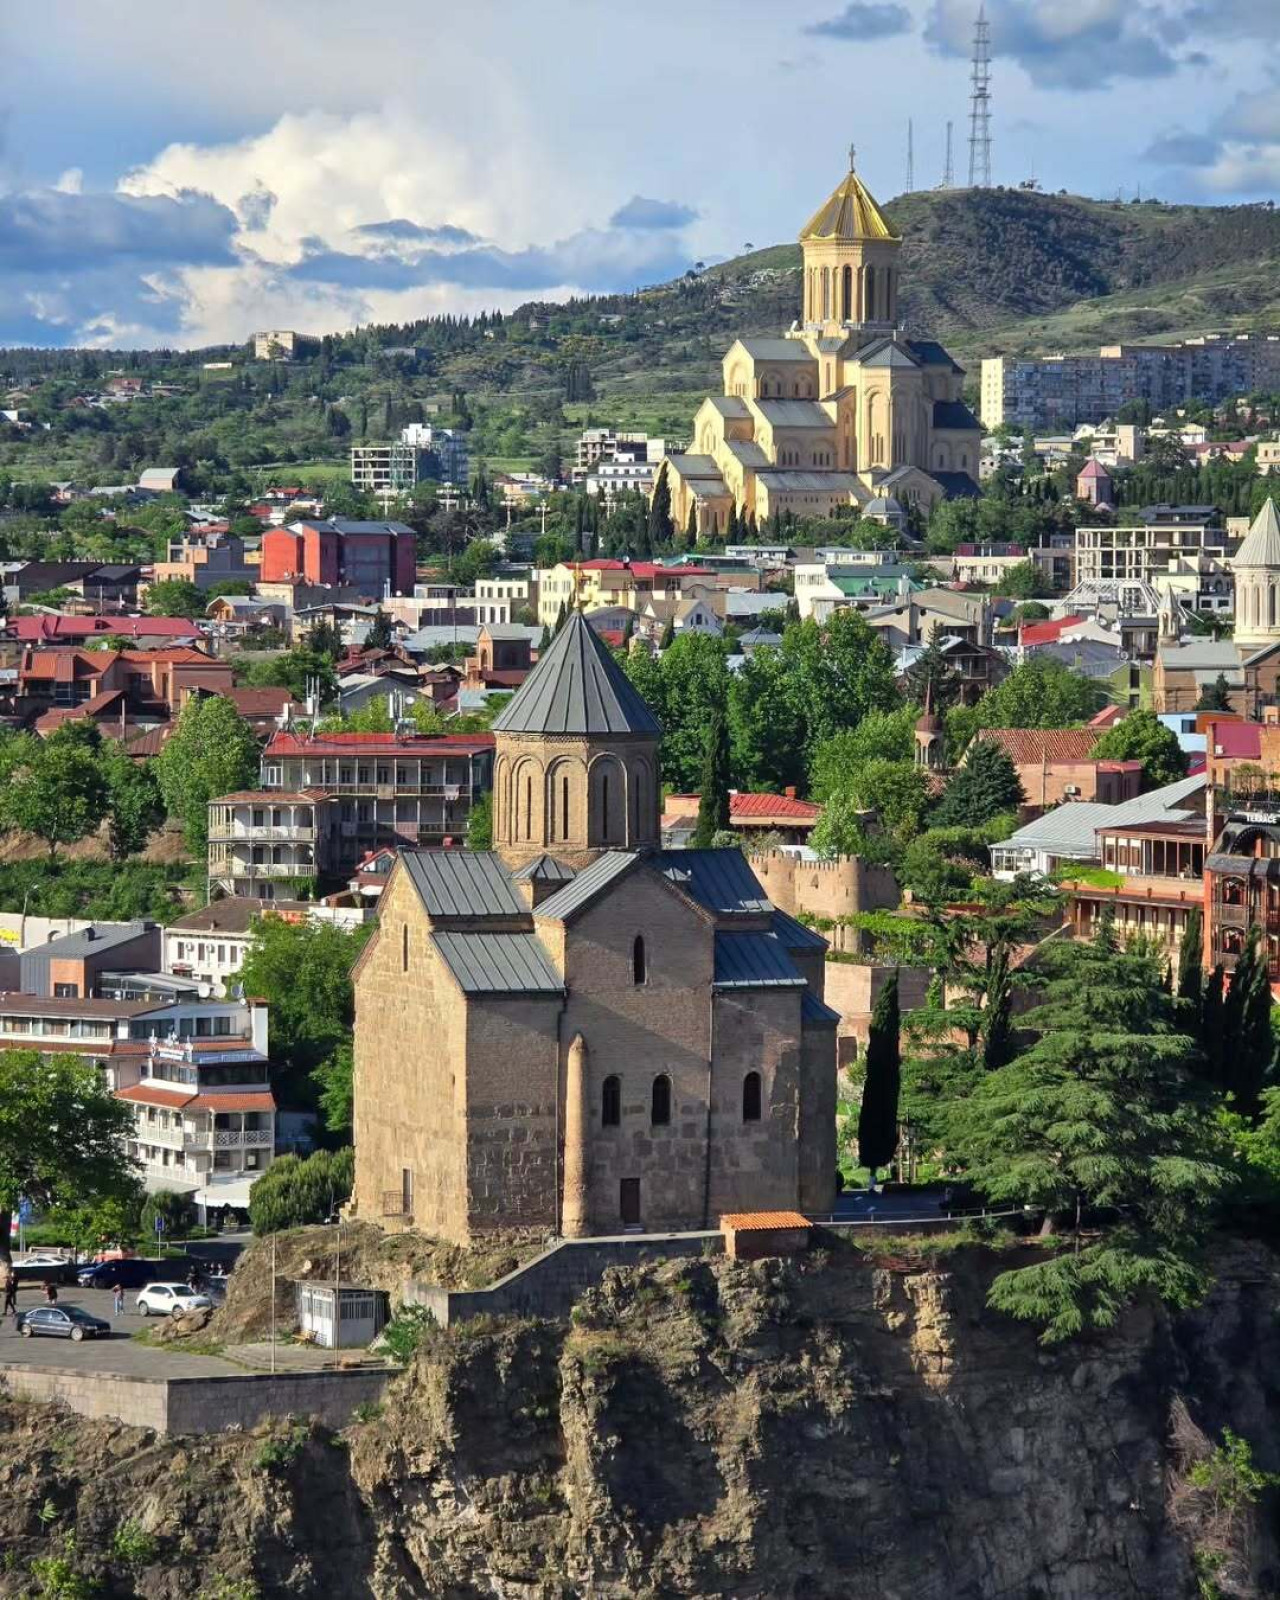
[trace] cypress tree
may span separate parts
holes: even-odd
[[[557,636],[566,623],[568,613],[567,602],[562,600],[558,612],[554,632]]]
[[[1219,962],[1203,983],[1200,1004],[1198,1037],[1203,1061],[1203,1075],[1207,1080],[1220,1088],[1225,1087],[1223,1079],[1224,968]]]
[[[701,783],[697,826],[690,842],[693,848],[709,848],[715,834],[730,827],[729,765],[729,747],[728,728],[723,703],[717,703],[711,712]]]
[[[1025,800],[1016,768],[1002,746],[988,739],[977,739],[970,747],[965,763],[951,778],[933,819],[935,826],[954,826],[977,827],[1003,813],[1015,812]]]
[[[539,643],[539,656],[550,646],[552,636],[550,628],[544,623]]]
[[[1193,907],[1189,913],[1180,948],[1176,991],[1178,998],[1189,1006],[1187,1027],[1198,1034],[1204,980],[1202,968],[1203,956],[1202,916],[1199,907]]]
[[[1232,976],[1223,1009],[1222,1031],[1226,1044],[1223,1053],[1223,1082],[1232,1097],[1234,1109],[1249,1119],[1257,1117],[1261,1092],[1269,1075],[1276,1052],[1270,1022],[1272,1004],[1265,947],[1257,924],[1250,928]]]
[[[896,968],[878,996],[871,1017],[866,1055],[866,1071],[858,1122],[859,1161],[870,1170],[873,1178],[878,1169],[889,1164],[897,1148],[898,1136],[898,1110],[901,1076],[898,974]]]
[[[669,616],[664,625],[660,640],[659,649],[666,652],[674,641],[674,616]]]
[[[650,549],[671,544],[673,533],[670,487],[666,471],[660,469],[649,505],[648,516],[648,544]]]
[[[697,544],[698,536],[696,504],[691,499],[685,532],[686,546],[691,549]]]
[[[1013,1057],[1012,1002],[1013,994],[1011,969],[1008,946],[1002,943],[992,948],[982,1013],[981,1030],[983,1065],[989,1072],[1003,1066]]]

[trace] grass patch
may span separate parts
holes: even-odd
[[[131,1335],[133,1341],[142,1345],[172,1354],[209,1356],[218,1357],[223,1355],[226,1347],[224,1342],[217,1339],[195,1335],[180,1339],[162,1339],[159,1335],[159,1329],[141,1329]]]

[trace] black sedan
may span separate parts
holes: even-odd
[[[77,1306],[39,1306],[21,1314],[17,1320],[18,1331],[25,1337],[40,1335],[69,1338],[77,1343],[87,1338],[108,1337],[111,1331],[111,1323],[93,1316]]]

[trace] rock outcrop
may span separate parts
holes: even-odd
[[[31,1569],[74,1526],[73,1564],[113,1594],[190,1600],[205,1573],[219,1573],[225,1595],[531,1600],[687,1596],[766,1600],[1167,1600],[1276,1594],[1280,1567],[1268,1500],[1224,1522],[1188,1483],[1188,1468],[1230,1429],[1250,1442],[1257,1467],[1279,1470],[1280,1263],[1253,1246],[1224,1250],[1216,1286],[1201,1308],[1179,1315],[1138,1307],[1112,1332],[1053,1349],[984,1305],[989,1278],[1013,1259],[969,1249],[931,1263],[869,1259],[841,1247],[800,1262],[699,1260],[611,1274],[580,1302],[570,1323],[476,1322],[431,1335],[380,1411],[333,1437],[294,1422],[260,1434],[167,1440],[7,1402],[0,1409],[0,1544],[8,1553],[0,1594],[30,1593]],[[119,1556],[123,1525],[141,1530],[141,1556]]]

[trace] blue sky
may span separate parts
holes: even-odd
[[[964,180],[971,0],[654,0],[629,8],[591,0],[472,0],[464,7],[425,0],[214,0],[201,7],[158,0],[59,0],[55,6],[0,6],[0,343],[191,346],[240,339],[257,326],[318,331],[653,283],[703,261],[791,237],[840,176],[851,140],[872,190],[886,200],[904,188],[907,117],[914,119],[918,187],[941,178],[945,120],[955,121],[957,175]],[[1272,198],[1280,184],[1280,0],[987,0],[993,47],[993,180],[1094,194],[1134,193],[1219,204]]]

